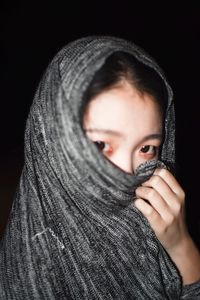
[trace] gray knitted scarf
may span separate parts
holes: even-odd
[[[87,299],[91,300],[122,299],[180,299],[182,286],[178,272],[159,242],[146,219],[133,205],[133,199],[135,188],[151,176],[155,168],[164,166],[163,162],[174,165],[174,123],[173,94],[161,70],[151,57],[133,43],[119,38],[90,36],[70,43],[58,53],[48,67],[37,90],[27,121],[25,135],[25,161],[15,199],[4,236],[1,241],[0,256],[0,299],[18,300],[45,299]],[[141,165],[133,175],[125,173],[103,157],[97,148],[86,136],[82,127],[83,107],[83,95],[95,73],[103,64],[106,58],[115,51],[124,51],[133,55],[140,61],[156,70],[165,82],[168,93],[168,106],[165,121],[165,139],[162,150],[160,161],[152,161]]]

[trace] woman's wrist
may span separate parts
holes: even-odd
[[[192,239],[188,233],[181,241],[181,242],[172,248],[167,250],[168,253],[175,264],[179,270],[180,273],[182,277],[183,283],[184,285],[193,283],[199,280],[200,278],[200,253],[197,247]]]

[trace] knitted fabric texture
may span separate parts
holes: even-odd
[[[175,128],[173,98],[173,93],[162,71],[153,59],[140,48],[129,41],[107,36],[90,36],[70,43],[57,54],[46,70],[36,93],[27,121],[25,135],[25,161],[16,195],[0,248],[0,300],[77,299],[106,300],[141,299],[192,299],[199,295],[199,284],[188,286],[185,295],[182,288],[181,279],[174,265],[157,239],[148,222],[134,206],[133,201],[135,188],[149,178],[156,167],[164,167],[175,163]],[[133,175],[125,173],[103,157],[97,148],[86,136],[82,127],[83,107],[83,95],[97,70],[102,66],[106,58],[116,51],[128,52],[145,64],[153,68],[161,77],[165,83],[168,93],[168,105],[165,121],[165,139],[159,161],[150,161],[140,166]]]

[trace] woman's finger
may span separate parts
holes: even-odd
[[[183,190],[178,182],[171,172],[166,169],[162,168],[158,168],[154,171],[154,175],[156,175],[160,177],[167,183],[170,188],[178,197],[183,198],[185,197],[184,191]]]
[[[148,203],[143,199],[139,198],[137,198],[134,202],[135,207],[144,215],[150,224],[150,225],[155,232],[157,231],[157,228],[161,228],[163,221],[162,223],[162,219],[158,212]]]
[[[142,184],[143,187],[149,187],[156,191],[167,203],[170,207],[174,206],[174,203],[179,202],[178,198],[177,200],[177,195],[175,194],[171,188],[163,178],[158,175],[152,175],[152,177],[147,181]]]
[[[136,189],[136,194],[137,198],[140,198],[147,201],[156,211],[165,222],[171,222],[171,218],[173,214],[173,212],[171,208],[168,204],[155,189],[141,186]]]

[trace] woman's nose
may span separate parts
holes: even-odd
[[[113,161],[120,169],[127,173],[128,173],[132,174],[134,170],[133,167],[133,163],[132,156],[131,158],[128,154],[124,153],[125,154],[121,153],[123,154],[117,156]]]

